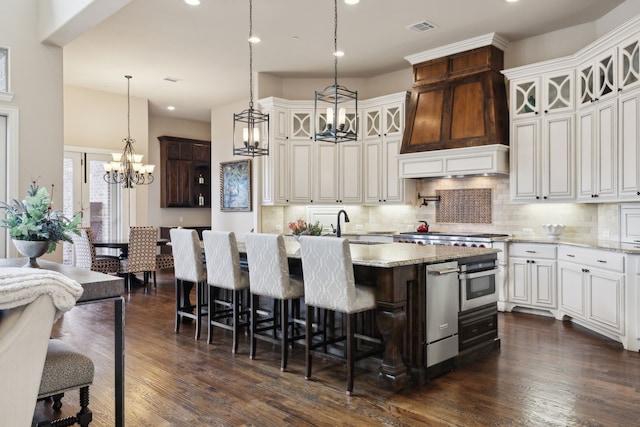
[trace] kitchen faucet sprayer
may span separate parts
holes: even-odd
[[[346,222],[350,222],[348,215],[345,210],[340,210],[338,213],[337,218],[336,237],[341,237],[340,214],[344,214],[344,221]]]

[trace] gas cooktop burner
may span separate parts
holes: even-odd
[[[508,237],[508,234],[488,233],[473,233],[469,232],[465,233],[455,232],[403,232],[394,236],[393,241],[398,242],[415,243],[419,244],[440,245],[468,246],[479,247],[490,247],[493,240],[500,238]]]

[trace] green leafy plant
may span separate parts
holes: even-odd
[[[317,221],[313,224],[309,224],[305,221],[301,219],[296,220],[288,223],[288,228],[291,230],[292,234],[297,236],[302,235],[310,235],[317,236],[321,235],[323,228],[319,221]]]
[[[74,217],[70,219],[64,216],[62,212],[53,210],[51,206],[51,198],[46,188],[40,188],[35,181],[30,184],[27,197],[22,201],[15,199],[10,203],[0,202],[0,209],[5,209],[5,218],[0,220],[0,227],[9,229],[11,238],[16,240],[37,241],[49,241],[47,253],[53,252],[59,242],[64,241],[73,243],[68,233],[80,234],[77,228],[81,221],[81,213],[77,213]]]

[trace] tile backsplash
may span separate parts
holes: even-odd
[[[345,209],[350,217],[350,222],[342,225],[344,232],[382,231],[395,232],[414,231],[422,219],[431,225],[431,231],[460,232],[483,232],[506,233],[518,236],[528,235],[529,229],[532,237],[545,237],[541,225],[549,223],[561,223],[566,225],[564,235],[568,237],[605,238],[605,231],[609,234],[608,240],[619,240],[619,217],[617,204],[551,203],[525,204],[515,204],[510,202],[508,177],[479,177],[456,179],[421,179],[417,184],[416,197],[412,204],[399,205],[364,206],[360,205],[337,205],[328,207],[329,212],[332,208],[336,213],[341,209]],[[463,190],[476,190],[486,201],[486,194],[490,193],[490,222],[444,222],[441,212],[439,217],[437,202],[428,202],[427,206],[422,205],[422,200],[417,198],[417,193],[432,196],[438,194],[466,194]],[[261,223],[260,230],[264,232],[288,232],[287,222],[300,218],[307,219],[307,206],[261,207]],[[455,209],[455,203],[448,208]]]

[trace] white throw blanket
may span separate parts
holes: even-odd
[[[83,293],[83,288],[79,283],[58,272],[48,270],[32,268],[15,268],[0,268],[0,309],[8,309],[28,304],[32,302],[42,295],[49,295],[57,309],[56,320],[65,312],[71,309]]]

